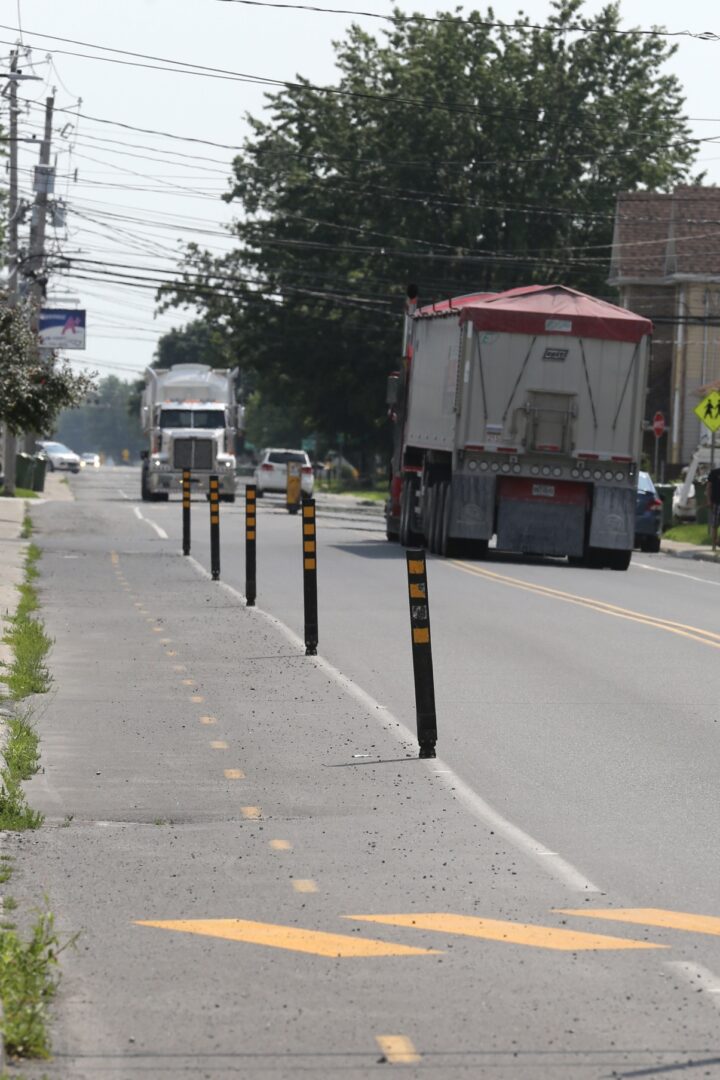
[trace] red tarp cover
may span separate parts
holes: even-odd
[[[594,298],[565,286],[550,286],[533,286],[514,289],[483,299],[471,296],[469,305],[457,300],[461,323],[471,321],[478,330],[537,335],[554,334],[634,343],[652,332],[652,321],[610,303]]]
[[[417,309],[416,313],[416,317],[431,317],[434,315],[446,315],[452,312],[460,313],[466,307],[471,306],[498,294],[488,292],[471,294],[423,306]]]

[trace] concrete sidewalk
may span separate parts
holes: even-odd
[[[710,562],[720,565],[720,553],[714,554],[709,546],[707,547],[665,539],[661,540],[661,551],[666,554],[679,558]]]

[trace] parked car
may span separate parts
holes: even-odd
[[[287,462],[297,462],[301,464],[301,490],[304,495],[311,496],[313,491],[313,469],[306,451],[280,448],[269,448],[262,452],[254,473],[254,481],[256,485],[257,497],[261,497],[267,492],[285,492],[287,485]]]
[[[36,448],[47,458],[49,471],[59,470],[79,473],[82,466],[80,456],[61,443],[45,440],[37,441]]]
[[[86,452],[81,455],[82,467],[100,468],[100,456],[96,453]]]
[[[659,552],[662,530],[662,514],[663,506],[649,473],[640,471],[638,475],[638,485],[636,497],[635,536],[635,547],[645,552]]]
[[[679,522],[690,523],[696,521],[697,513],[697,501],[695,484],[691,483],[689,487],[687,498],[684,503],[680,503],[681,484],[677,485],[673,493],[672,502],[672,509],[673,519]]]

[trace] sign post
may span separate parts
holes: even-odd
[[[710,469],[714,468],[715,435],[720,427],[720,391],[714,390],[707,394],[694,410],[695,413],[701,421],[711,432],[711,452]]]

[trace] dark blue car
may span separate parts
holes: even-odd
[[[638,486],[636,498],[635,533],[635,547],[645,552],[659,552],[662,529],[662,513],[663,505],[657,493],[651,478],[647,472],[640,472],[638,476]]]

